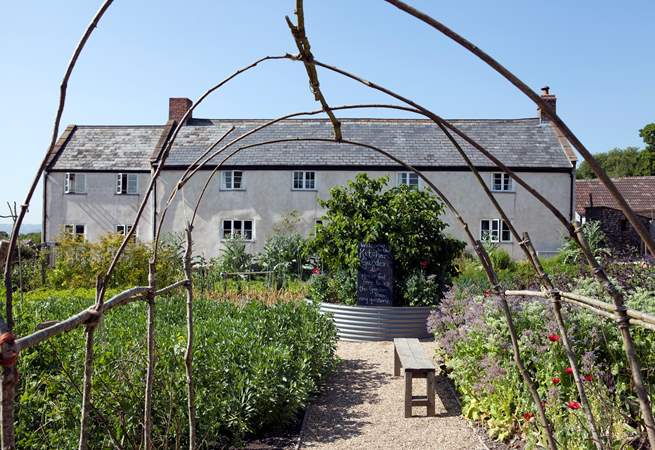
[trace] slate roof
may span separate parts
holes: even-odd
[[[629,205],[635,212],[649,217],[653,217],[655,213],[655,176],[644,176],[642,177],[625,177],[612,179],[620,193],[623,195]],[[590,204],[590,193],[595,207],[601,206],[619,209],[618,204],[600,181],[596,179],[590,180],[576,180],[576,210],[580,215],[584,215],[585,207],[593,206]]]
[[[163,131],[164,126],[77,126],[50,167],[57,170],[148,170],[151,156]],[[571,169],[570,150],[548,123],[541,124],[538,118],[523,119],[459,119],[450,121],[486,148],[507,165],[514,168]],[[441,131],[430,120],[404,119],[341,119],[344,139],[372,144],[417,167],[464,167],[465,163]],[[319,142],[286,142],[245,149],[229,159],[224,166],[258,166],[263,167],[286,166],[397,166],[393,162],[371,150],[351,145]],[[266,120],[194,119],[188,125],[183,127],[166,162],[166,166],[185,166],[190,164],[231,127],[236,127],[223,144],[266,122]],[[331,125],[328,119],[298,119],[280,122],[245,138],[212,161],[213,165],[220,162],[235,148],[269,140],[293,138],[333,138]],[[457,138],[474,163],[481,167],[493,167],[492,163],[462,140]]]

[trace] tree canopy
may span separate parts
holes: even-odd
[[[612,177],[648,176],[655,175],[655,123],[650,123],[639,131],[639,135],[643,139],[645,146],[643,149],[637,147],[615,148],[606,152],[596,153],[594,156],[602,168]],[[596,177],[587,162],[583,161],[580,165],[577,171],[577,179],[591,179]]]
[[[359,264],[358,249],[360,243],[383,243],[388,245],[393,256],[396,282],[397,298],[407,297],[409,291],[415,291],[416,285],[431,285],[430,299],[421,300],[420,303],[436,303],[442,296],[444,291],[450,286],[452,277],[457,274],[454,260],[464,248],[464,243],[446,235],[447,224],[440,219],[445,207],[429,189],[419,190],[403,185],[387,189],[388,177],[372,179],[365,174],[360,174],[347,185],[331,188],[329,200],[319,200],[320,205],[327,210],[321,224],[317,225],[314,239],[310,244],[312,250],[320,259],[325,269],[332,274],[344,274],[345,279],[355,277]],[[412,294],[412,298],[403,298],[405,304],[415,304],[417,295]],[[354,278],[349,284],[354,285]]]

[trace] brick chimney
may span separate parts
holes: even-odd
[[[190,109],[192,105],[192,101],[187,98],[169,98],[169,120],[174,120],[179,123],[182,118],[186,112]],[[187,121],[192,118],[191,114],[187,117]]]
[[[550,107],[553,112],[556,112],[556,106],[557,100],[556,96],[549,93],[550,87],[546,86],[541,89],[541,99],[546,102],[546,104]],[[539,115],[541,122],[549,121],[549,118],[542,112],[540,108],[538,108]]]

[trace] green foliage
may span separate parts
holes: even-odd
[[[309,244],[311,249],[318,257],[330,276],[339,272],[354,277],[359,269],[358,250],[360,243],[383,243],[388,245],[392,253],[398,290],[402,290],[408,277],[423,265],[426,275],[430,275],[437,288],[436,302],[448,288],[456,271],[454,260],[464,247],[463,243],[445,235],[447,225],[439,218],[445,208],[429,190],[412,189],[405,185],[387,189],[388,177],[373,179],[364,174],[359,174],[356,179],[343,186],[332,188],[329,200],[319,200],[320,207],[327,209],[321,224],[317,225],[314,238]],[[350,285],[356,282],[351,277]]]
[[[55,267],[47,273],[48,286],[58,289],[94,287],[97,276],[105,273],[109,266],[124,237],[117,234],[108,234],[104,236],[97,242],[90,242],[67,234],[63,234],[58,238],[55,250]],[[143,243],[134,241],[127,244],[124,254],[120,259],[112,276],[108,283],[109,287],[119,287],[141,285],[147,285],[148,265],[151,254],[151,249]],[[157,269],[157,281],[163,286],[179,280],[182,276],[181,263],[181,242],[172,235],[162,241],[158,254]]]
[[[646,146],[646,150],[655,150],[655,123],[650,123],[643,128],[639,130],[639,135],[643,140]]]
[[[246,251],[246,242],[239,237],[235,237],[225,240],[224,247],[220,259],[221,271],[230,273],[250,271],[255,257]]]
[[[24,241],[30,241],[33,243],[37,244],[41,242],[41,233],[39,232],[33,232],[31,233],[24,233],[19,235],[19,240]]]
[[[432,306],[438,303],[442,295],[439,285],[434,280],[434,275],[427,276],[422,270],[416,270],[407,277],[404,284],[402,292],[404,299],[404,303],[410,306]]]
[[[429,319],[429,323],[439,343],[439,354],[444,360],[461,396],[463,413],[469,418],[483,423],[493,437],[503,440],[520,433],[527,442],[526,448],[545,446],[543,431],[536,420],[525,419],[524,414],[537,414],[531,398],[514,365],[506,321],[492,298],[475,294],[468,289],[457,289],[443,300],[437,313]],[[585,383],[592,408],[607,448],[635,448],[640,434],[635,424],[640,422],[639,411],[631,407],[636,402],[630,386],[630,376],[617,327],[613,322],[581,308],[566,305],[564,311],[570,335],[583,375],[591,376]],[[522,358],[536,382],[541,398],[545,400],[546,413],[553,424],[557,441],[563,449],[593,449],[582,410],[568,408],[567,401],[579,401],[572,377],[566,370],[569,365],[548,302],[534,298],[530,299],[511,299],[510,306],[519,339]],[[655,336],[648,330],[633,328],[638,355],[646,367],[653,367]],[[655,292],[628,292],[628,304],[646,311],[655,309]],[[596,282],[584,279],[576,292],[603,297]],[[644,370],[647,386],[655,386],[655,370]]]
[[[487,240],[483,241],[483,245],[486,251],[490,258],[493,267],[495,271],[510,270],[514,269],[515,264],[508,252],[502,248],[500,248],[498,244]]]
[[[264,270],[273,271],[277,277],[287,278],[294,275],[299,277],[302,273],[303,262],[305,253],[305,240],[301,234],[295,232],[288,234],[273,234],[267,241],[259,260]]]
[[[309,282],[309,297],[318,302],[325,302],[340,303],[348,305],[355,305],[357,302],[357,288],[356,286],[357,274],[341,270],[339,270],[329,275],[324,273],[312,275]]]
[[[594,154],[594,157],[602,168],[607,172],[610,177],[646,176],[655,175],[655,123],[650,123],[639,130],[639,135],[643,139],[645,146],[643,150],[636,147],[628,147],[624,149],[618,148],[613,149],[607,152],[598,153]],[[577,179],[591,179],[596,177],[587,162],[583,161],[576,172]]]
[[[514,289],[540,289],[540,282],[531,264],[526,260],[514,261],[505,256],[496,256],[494,249],[490,253],[493,264],[502,285]],[[466,254],[456,260],[458,275],[453,284],[461,288],[470,288],[475,292],[479,294],[491,288],[485,272],[477,258],[469,254]],[[545,271],[550,274],[551,279],[557,284],[564,287],[568,286],[581,272],[584,268],[578,264],[565,260],[564,255],[561,253],[556,256],[548,258],[539,258]]]
[[[245,302],[241,307],[231,303],[201,299],[195,302],[194,380],[196,389],[196,415],[198,422],[198,448],[227,448],[269,427],[290,422],[317,389],[320,382],[333,366],[337,334],[332,321],[319,313],[317,308],[304,302],[290,302],[268,305],[258,301]],[[127,448],[138,448],[141,442],[145,364],[145,303],[137,302],[110,311],[96,333],[94,375],[90,441],[93,448],[114,448],[109,439],[109,431]],[[80,397],[79,386],[83,370],[83,332],[79,329],[22,352],[19,361],[20,380],[17,416],[17,447],[30,449],[75,448],[78,440]],[[156,328],[157,342],[153,415],[155,448],[177,448],[187,439],[186,398],[183,357],[186,339],[185,308],[182,298],[158,299]],[[18,322],[17,334],[25,334],[34,330],[39,322],[64,318],[93,304],[93,290],[64,292],[38,291],[27,294],[24,319]]]
[[[594,257],[598,260],[611,256],[611,252],[606,245],[606,237],[602,230],[598,221],[587,221],[582,227],[582,231],[585,238]],[[574,263],[584,261],[584,256],[577,243],[570,238],[567,238],[561,250],[561,254],[565,263]]]

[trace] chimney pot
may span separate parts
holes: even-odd
[[[179,123],[187,112],[191,107],[193,103],[190,99],[186,98],[169,98],[169,120],[174,120]],[[192,114],[189,114],[186,121],[187,122],[192,118]]]
[[[544,86],[541,90],[542,92],[540,98],[549,106],[553,113],[556,113],[556,109],[557,97],[550,93],[550,86]],[[547,122],[550,120],[546,114],[544,114],[540,107],[538,111],[541,122]]]

